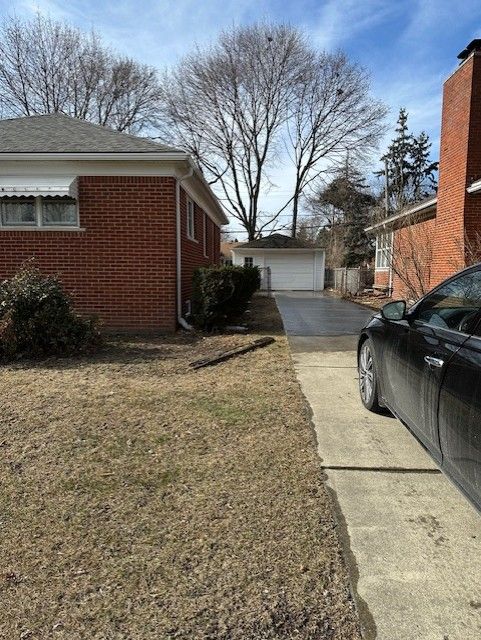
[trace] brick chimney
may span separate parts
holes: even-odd
[[[437,211],[430,284],[434,286],[457,270],[465,266],[469,244],[475,243],[477,236],[481,231],[481,197],[479,193],[468,194],[465,189],[475,180],[481,178],[481,40],[473,40],[459,55],[460,65],[444,84],[441,128],[439,178]]]

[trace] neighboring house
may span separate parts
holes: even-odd
[[[410,207],[371,226],[366,230],[376,236],[376,261],[375,284],[380,287],[391,288],[394,297],[412,297],[408,281],[419,281],[419,289],[426,291],[472,261],[473,254],[481,251],[481,40],[474,40],[459,55],[460,65],[444,83],[440,148],[439,183],[437,196]]]
[[[193,272],[196,267],[220,262],[220,226],[228,222],[218,201],[188,154],[143,138],[128,135],[59,114],[0,120],[0,280],[11,276],[24,261],[34,256],[40,269],[45,273],[58,274],[80,312],[98,315],[105,326],[112,329],[173,331],[189,308]]]
[[[270,276],[270,287],[274,290],[311,290],[316,291],[324,289],[325,249],[311,248],[297,239],[276,233],[269,236],[238,245],[232,250],[234,265],[260,266],[262,275],[262,288],[268,288],[269,278]]]

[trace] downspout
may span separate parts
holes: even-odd
[[[181,223],[180,200],[180,186],[182,181],[188,178],[192,177],[194,170],[192,165],[187,173],[176,180],[176,264],[177,266],[176,275],[177,321],[180,326],[185,329],[190,331],[194,329],[182,316],[182,295],[181,278],[182,260]]]

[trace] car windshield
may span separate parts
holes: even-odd
[[[426,297],[417,310],[417,320],[431,325],[465,332],[469,330],[471,321],[475,319],[481,306],[481,272],[477,271],[472,273],[464,274],[444,285],[430,295]]]

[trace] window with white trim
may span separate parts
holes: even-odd
[[[69,197],[53,196],[20,197],[13,196],[0,198],[0,227],[77,227],[79,223],[77,201]]]
[[[188,199],[187,202],[187,236],[191,239],[195,239],[195,211],[194,204],[192,200]]]
[[[249,257],[248,256],[244,257],[244,266],[247,267],[253,267],[254,265],[253,257]]]
[[[392,252],[392,248],[393,234],[390,232],[382,232],[377,235],[376,240],[376,269],[385,269],[389,268],[391,264]]]

